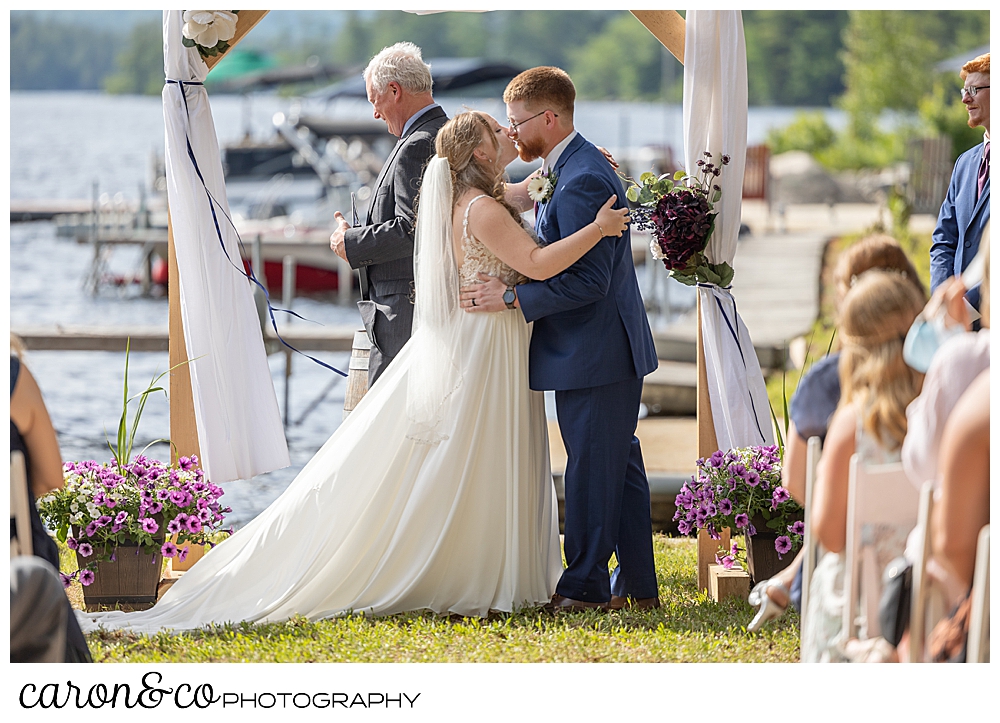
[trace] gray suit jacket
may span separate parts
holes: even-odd
[[[398,142],[387,160],[376,182],[365,225],[349,229],[345,235],[345,250],[352,268],[367,267],[370,286],[370,301],[359,301],[359,310],[373,348],[369,360],[369,384],[373,383],[410,337],[413,313],[413,266],[415,202],[425,166],[434,155],[436,134],[449,118],[441,108],[433,108],[420,117]]]

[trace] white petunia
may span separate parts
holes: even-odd
[[[79,505],[75,502],[70,505],[70,507],[71,511],[75,513],[79,511]]]
[[[551,194],[553,189],[552,184],[549,179],[543,176],[537,176],[530,180],[527,186],[527,192],[532,201],[541,203],[546,201]]]

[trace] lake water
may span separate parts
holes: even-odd
[[[103,192],[135,200],[150,183],[150,158],[163,150],[162,110],[159,97],[111,96],[95,93],[14,92],[10,94],[10,199],[90,199],[94,183]],[[93,255],[89,247],[56,236],[52,223],[40,222],[10,226],[10,321],[12,325],[167,325],[167,298],[143,298],[133,289],[104,288],[92,296],[82,286]],[[120,417],[124,354],[96,352],[31,352],[26,361],[42,387],[66,460],[108,459],[106,436],[113,436]],[[224,485],[232,523],[239,528],[274,500],[340,423],[345,389],[343,379],[304,358],[296,357],[290,387],[290,423],[286,432],[292,464],[289,468]],[[577,126],[585,136],[612,149],[666,141],[678,154],[682,146],[680,107],[635,103],[583,103],[577,109]],[[260,94],[247,103],[235,96],[212,97],[213,115],[221,144],[237,141],[248,128],[259,139],[272,136],[272,115],[289,107],[286,99]],[[291,307],[307,319],[330,324],[361,324],[356,308],[300,297]],[[666,289],[674,311],[692,306],[694,293],[668,279],[658,264],[638,273],[645,294]],[[162,395],[149,401],[138,433],[137,448],[169,434],[168,401]],[[166,353],[135,353],[130,360],[130,390],[137,391],[168,366]],[[748,136],[750,144],[763,141],[769,128],[790,122],[795,109],[751,109]],[[111,260],[112,270],[127,273],[136,270],[138,250],[117,250]],[[268,359],[278,399],[283,400],[285,379],[284,354],[274,354]],[[348,367],[348,353],[315,354],[340,369]],[[468,103],[503,116],[501,104],[477,99]],[[152,456],[167,457],[166,445],[151,447]],[[462,107],[462,101],[442,101],[450,113]],[[367,107],[362,102],[349,111],[368,117]],[[831,123],[840,123],[836,113],[831,112]]]

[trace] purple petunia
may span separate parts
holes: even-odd
[[[68,537],[66,541],[67,547],[72,550],[77,550],[79,543],[77,539],[73,537]]]
[[[706,504],[705,509],[707,516],[712,517],[716,516],[718,512],[718,508],[714,502],[710,502]]]
[[[786,488],[782,487],[776,487],[772,494],[772,502],[771,506],[772,510],[776,509],[778,505],[790,499],[790,496]]]
[[[748,485],[752,487],[756,487],[760,482],[760,476],[757,472],[753,470],[748,470],[745,476],[745,479]]]
[[[156,514],[160,512],[163,508],[163,504],[158,501],[154,501],[148,505],[148,510],[150,514]]]
[[[69,588],[74,578],[72,574],[59,573],[60,580],[64,588],[64,589]]]
[[[91,585],[95,579],[95,573],[91,570],[85,569],[79,572],[79,580],[82,585],[87,586]]]
[[[178,533],[181,529],[181,524],[176,518],[168,522],[167,527],[167,531],[172,534]]]
[[[733,506],[731,500],[727,498],[723,498],[718,505],[718,509],[721,514],[726,515],[730,515],[733,511]]]
[[[686,535],[690,533],[692,529],[692,525],[688,521],[684,520],[680,520],[678,523],[678,529],[681,534]]]
[[[796,535],[800,535],[800,536],[804,534],[804,522],[800,520],[795,522],[789,527],[789,531]]]
[[[128,518],[128,512],[123,510],[118,513],[115,518],[115,523],[120,524],[124,523]]]
[[[172,541],[168,540],[161,547],[161,554],[165,557],[173,557],[177,555],[178,550],[176,546]]]
[[[88,557],[94,552],[92,547],[89,543],[83,542],[85,543],[80,543],[77,549],[78,554],[83,557]]]
[[[737,529],[741,529],[746,528],[749,524],[749,518],[747,514],[743,513],[738,513],[735,518],[735,524]]]
[[[187,518],[186,523],[186,527],[188,531],[195,534],[199,533],[202,529],[202,521],[197,517],[192,515]]]
[[[156,498],[162,501],[167,499],[170,495],[170,491],[165,489],[161,489],[156,492]]]
[[[790,538],[785,535],[781,535],[775,541],[775,548],[779,555],[780,556],[789,552],[792,548],[792,543]]]
[[[94,536],[99,528],[99,526],[96,522],[92,521],[86,526],[85,531],[85,536],[90,537]]]
[[[152,534],[158,531],[159,527],[156,521],[151,518],[147,517],[140,520],[140,523],[143,531],[147,533]]]
[[[112,518],[107,515],[101,515],[96,521],[97,525],[101,527],[106,526],[112,522]]]
[[[178,560],[182,562],[185,561],[189,553],[189,548],[190,547],[186,546],[178,550],[178,555],[177,553]]]
[[[725,569],[729,570],[733,568],[735,560],[731,555],[727,555],[722,558],[721,559],[720,563]]]

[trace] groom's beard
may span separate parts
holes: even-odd
[[[542,157],[545,148],[544,143],[541,139],[536,139],[528,140],[518,139],[517,144],[517,148],[520,159],[525,162],[531,162]]]

